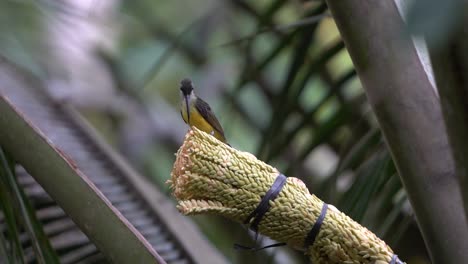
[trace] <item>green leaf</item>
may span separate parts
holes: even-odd
[[[392,175],[392,171],[391,158],[387,151],[381,151],[375,155],[373,155],[371,159],[364,163],[358,171],[355,180],[349,189],[340,200],[339,207],[351,217],[360,222],[374,196],[379,190],[384,182]]]
[[[24,263],[24,254],[20,240],[20,231],[21,227],[19,225],[14,206],[14,202],[12,198],[13,195],[8,185],[7,177],[9,176],[6,174],[9,164],[6,165],[2,162],[0,162],[0,202],[1,209],[3,213],[5,224],[6,230],[6,234],[9,239],[8,241],[9,247],[9,252],[8,257],[11,261],[8,263]]]
[[[0,232],[0,263],[13,263],[13,258],[10,253],[9,255],[8,248],[9,244],[4,235],[3,232]],[[1,217],[1,213],[0,215]]]
[[[271,149],[269,153],[268,159],[275,158],[280,152],[283,149],[293,140],[300,130],[310,125],[313,121],[317,112],[321,110],[324,105],[336,95],[336,92],[340,90],[344,85],[348,81],[356,75],[355,71],[351,70],[336,82],[336,84],[328,89],[326,95],[322,97],[318,103],[310,110],[306,112],[300,122],[292,129],[290,131],[284,132],[287,135],[281,137],[281,139],[271,143]],[[332,54],[337,54],[333,52],[326,53],[325,51],[325,55],[320,57],[318,60],[321,63],[325,63],[328,58],[332,57]],[[315,67],[311,67],[309,70],[310,75],[312,72],[312,68],[316,68],[317,71],[319,69]],[[343,48],[341,41],[336,47],[340,46]],[[299,98],[297,98],[296,105],[299,105]],[[335,48],[332,48],[333,51],[339,51]],[[286,108],[284,111],[288,111]],[[290,108],[289,111],[293,111]]]
[[[343,123],[347,121],[348,113],[346,107],[342,107],[315,130],[312,140],[309,141],[306,146],[303,147],[298,156],[295,160],[291,162],[286,170],[286,175],[291,174],[293,169],[309,155],[312,150],[321,144],[327,141],[339,127],[343,125]]]
[[[404,193],[403,195],[399,195],[393,205],[391,210],[386,216],[378,229],[377,233],[381,235],[383,237],[387,237],[397,221],[402,212],[402,208],[404,204],[407,200],[407,197]],[[392,192],[390,197],[388,197],[387,201],[391,201],[393,204],[393,199],[392,199],[395,195],[396,192]],[[401,189],[400,185],[398,189]]]
[[[14,174],[14,167],[9,165],[7,157],[2,149],[0,147],[0,163],[2,163],[4,170],[4,175],[9,188],[11,192],[14,203],[17,207],[17,218],[21,220],[25,229],[29,236],[35,253],[36,259],[38,263],[59,263],[58,258],[43,230],[42,225],[36,217],[35,212],[20,186],[19,185]]]
[[[381,139],[381,134],[379,129],[376,128],[371,130],[358,141],[353,144],[347,152],[341,153],[339,162],[335,170],[331,176],[327,178],[326,182],[324,184],[324,188],[326,189],[325,194],[331,199],[336,196],[336,191],[337,181],[340,175],[344,170],[356,168],[364,159],[375,147],[379,143]]]
[[[288,116],[289,112],[284,110],[284,105],[289,103],[284,99],[288,97],[288,92],[290,87],[292,87],[305,61],[312,42],[314,39],[315,32],[317,28],[317,24],[314,24],[302,31],[301,32],[300,39],[294,48],[294,53],[291,59],[286,76],[284,79],[279,92],[275,97],[273,101],[273,115],[269,126],[266,130],[265,135],[260,143],[256,154],[261,158],[268,157],[266,150],[269,142],[274,141],[280,133],[280,126]],[[311,11],[309,15],[315,15],[323,13],[326,9],[326,4],[322,4],[315,9]]]

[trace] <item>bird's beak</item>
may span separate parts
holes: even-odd
[[[190,116],[189,101],[189,95],[184,95],[185,102],[186,106],[187,118],[187,123],[190,124]]]

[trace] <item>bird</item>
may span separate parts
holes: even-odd
[[[181,115],[184,122],[190,126],[194,126],[203,131],[213,136],[222,142],[227,144],[223,129],[208,103],[196,96],[192,82],[189,78],[184,78],[180,84],[181,106]]]

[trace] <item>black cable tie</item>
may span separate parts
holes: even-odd
[[[322,207],[320,215],[314,224],[311,230],[308,234],[305,240],[304,244],[304,248],[306,249],[310,246],[312,246],[320,230],[322,224],[325,218],[328,208],[328,204],[327,204],[324,202]]]
[[[270,209],[270,205],[269,201],[273,201],[279,194],[286,182],[287,178],[284,174],[279,173],[274,182],[270,188],[262,198],[260,202],[254,211],[248,216],[244,222],[244,224],[248,224],[252,218],[254,218],[250,226],[250,227],[257,235],[258,231],[258,226],[266,212]]]
[[[404,264],[404,262],[400,260],[396,254],[393,254],[392,258],[389,264]]]
[[[253,252],[258,251],[269,248],[278,247],[287,245],[287,244],[283,242],[279,242],[279,243],[272,244],[262,247],[258,248],[256,247],[251,247],[238,244],[234,244],[234,248],[237,250],[244,250],[255,251]]]

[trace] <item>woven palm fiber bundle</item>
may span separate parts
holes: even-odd
[[[212,214],[221,215],[242,224],[256,207],[271,187],[279,173],[277,169],[257,159],[252,154],[239,151],[219,141],[212,136],[193,127],[187,134],[184,142],[178,152],[169,183],[178,202],[177,208],[184,214]],[[324,203],[314,195],[310,193],[301,180],[289,176],[275,200],[269,201],[270,207],[261,220],[258,226],[258,232],[280,242],[286,242],[289,246],[304,251],[313,263],[372,263],[376,264],[391,263],[394,256],[391,248],[370,231],[356,222],[330,204],[314,243],[310,246],[304,246],[305,240],[321,213]]]

